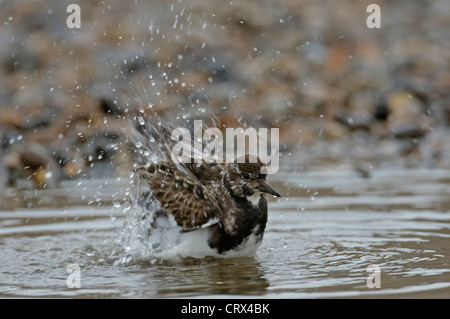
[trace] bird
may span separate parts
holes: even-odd
[[[135,170],[137,174],[140,191],[138,197],[139,204],[144,210],[143,218],[147,226],[147,235],[152,249],[160,256],[173,256],[182,258],[229,257],[253,257],[262,241],[268,218],[268,206],[266,196],[282,197],[266,180],[268,175],[262,173],[264,164],[256,155],[246,154],[230,163],[203,160],[199,163],[181,163],[173,161],[169,155],[162,160],[139,166]],[[159,126],[149,125],[140,127],[140,131],[146,136],[159,136],[159,145],[166,146],[165,154],[169,148],[169,128],[159,123]]]

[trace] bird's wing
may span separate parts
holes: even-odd
[[[221,174],[224,169],[224,164],[218,164],[214,162],[208,163],[204,160],[200,163],[188,163],[184,164],[187,169],[198,179],[203,181],[206,183],[213,181],[219,181],[221,177]]]
[[[167,163],[162,163],[158,164],[152,164],[147,167],[141,167],[137,169],[142,182],[149,184],[155,199],[159,202],[164,213],[173,215],[174,218],[178,225],[182,226],[183,231],[190,231],[202,228],[208,227],[219,222],[221,208],[211,189],[209,189],[202,184],[193,176],[188,175]]]

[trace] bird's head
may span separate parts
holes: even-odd
[[[247,154],[243,157],[238,158],[232,163],[227,163],[225,172],[224,173],[230,191],[232,195],[239,197],[247,198],[256,196],[262,193],[267,193],[280,198],[282,196],[271,186],[266,181],[267,174],[262,174],[261,169],[264,165],[257,156]]]

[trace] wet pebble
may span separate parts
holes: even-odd
[[[345,137],[348,133],[348,129],[346,127],[347,125],[339,123],[332,121],[328,121],[323,127],[323,133],[326,138],[332,140],[341,139]]]
[[[2,124],[4,125],[0,125],[0,152],[2,149],[5,150],[9,148],[9,147],[17,142],[19,142],[22,140],[23,136],[20,130],[15,127],[11,126],[7,124]]]
[[[86,141],[82,147],[82,152],[87,160],[87,162],[100,162],[111,161],[113,154],[117,151],[117,147],[120,137],[120,133],[113,131],[99,131],[94,135],[86,139]]]
[[[9,174],[13,183],[18,179],[33,180],[37,186],[44,188],[48,187],[52,188],[57,186],[61,179],[61,172],[59,167],[53,156],[49,152],[47,148],[41,145],[34,143],[24,143],[26,144],[17,145],[9,151],[5,158],[5,163],[9,170]]]
[[[414,93],[406,90],[399,90],[401,91],[396,91],[388,95],[387,100],[387,105],[393,121],[399,120],[399,121],[407,119],[423,113],[426,108],[422,101],[417,98]]]
[[[85,161],[77,154],[74,155],[74,156],[70,158],[67,163],[63,166],[63,173],[66,178],[71,179],[78,178],[82,176],[85,171],[86,165]]]
[[[336,120],[341,124],[345,126],[351,130],[365,130],[369,131],[371,127],[373,122],[373,118],[371,114],[367,112],[363,111],[356,111],[352,112],[340,111],[336,116]]]
[[[420,123],[415,122],[412,121],[408,122],[402,122],[397,124],[391,125],[390,130],[391,128],[391,135],[396,138],[420,138],[424,136],[428,131],[428,129],[420,124]]]

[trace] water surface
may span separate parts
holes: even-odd
[[[373,171],[369,178],[364,178],[356,171],[344,168],[339,170],[326,170],[307,172],[281,172],[269,180],[284,197],[271,200],[268,227],[262,244],[255,258],[187,260],[181,262],[123,261],[124,251],[119,245],[126,214],[133,209],[126,201],[129,184],[128,179],[79,181],[66,182],[59,190],[30,191],[7,189],[0,196],[0,297],[142,298],[193,297],[332,298],[368,297],[373,298],[448,298],[450,294],[450,213],[450,171],[421,169],[409,170],[382,169]],[[80,288],[68,289],[67,284],[67,268],[71,263],[80,266]],[[369,264],[380,268],[380,288],[368,288],[367,283]]]

